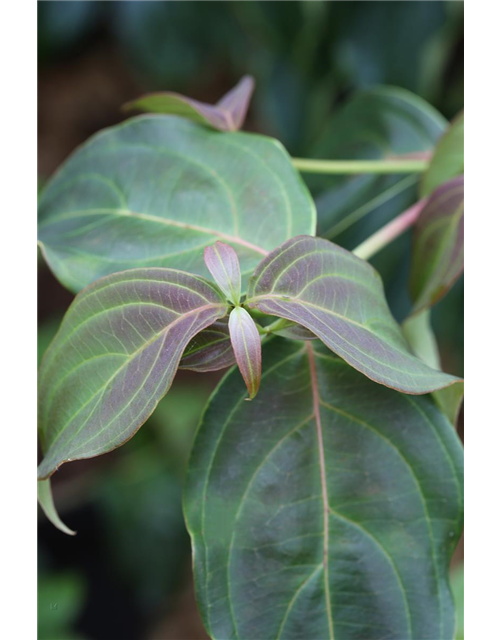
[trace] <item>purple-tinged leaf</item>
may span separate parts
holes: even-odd
[[[162,92],[147,94],[122,106],[125,111],[138,110],[148,112],[178,115],[209,126],[222,131],[235,131],[240,129],[243,124],[254,88],[254,79],[248,75],[243,77],[235,87],[226,94],[214,105],[201,102],[174,92]]]
[[[239,305],[241,294],[241,277],[239,261],[236,252],[231,246],[217,240],[216,243],[205,248],[204,253],[204,259],[207,267],[215,281],[221,290],[234,305]]]
[[[413,231],[413,250],[410,277],[410,291],[414,304],[412,315],[432,306],[444,296],[464,270],[464,176],[459,176],[447,182],[436,189],[418,218]]]
[[[430,368],[412,354],[398,324],[392,316],[387,305],[380,276],[368,263],[329,241],[308,236],[299,236],[284,243],[261,262],[249,282],[247,305],[252,308],[299,323],[314,333],[330,349],[372,380],[405,393],[422,394],[446,387],[456,382],[456,378]]]
[[[290,324],[272,333],[276,334],[276,335],[290,339],[297,340],[313,340],[318,339],[316,335],[301,325],[294,322],[290,322]]]
[[[170,387],[185,347],[196,334],[227,313],[227,304],[216,286],[202,278],[176,270],[156,268],[147,269],[141,268],[107,276],[88,287],[78,295],[66,314],[59,331],[42,360],[39,382],[39,430],[44,458],[39,467],[39,478],[47,478],[63,463],[72,460],[93,457],[108,452],[126,442],[148,418]]]
[[[229,331],[232,345],[239,369],[247,387],[250,400],[254,398],[260,386],[261,372],[261,343],[259,333],[254,321],[245,309],[241,307],[236,307],[231,312],[229,319]]]
[[[228,318],[223,318],[198,334],[191,340],[184,353],[180,363],[179,368],[199,372],[211,372],[230,367],[236,362],[230,339],[228,323]]]

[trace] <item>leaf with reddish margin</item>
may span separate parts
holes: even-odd
[[[288,319],[303,325],[321,339],[326,346],[372,380],[405,393],[422,394],[446,387],[458,381],[455,377],[431,369],[412,354],[398,324],[392,316],[386,302],[380,276],[368,263],[329,241],[308,236],[299,236],[282,244],[260,263],[249,282],[247,305],[260,311]]]
[[[254,88],[254,80],[251,76],[247,75],[241,79],[237,85],[226,94],[214,105],[201,102],[174,92],[162,92],[147,94],[137,99],[127,103],[122,107],[125,111],[136,110],[157,113],[178,115],[209,126],[222,131],[235,131],[240,129],[243,124]]]
[[[230,339],[228,323],[228,318],[223,318],[198,334],[191,340],[184,353],[179,366],[180,369],[190,370],[198,372],[208,372],[217,371],[234,365],[236,361]]]
[[[239,261],[236,252],[231,246],[219,241],[214,244],[204,248],[204,257],[205,263],[212,276],[219,287],[226,296],[233,304],[238,305],[240,301],[241,293],[241,277]]]
[[[229,331],[232,345],[238,366],[248,390],[250,400],[254,398],[259,388],[261,376],[261,343],[259,333],[254,321],[246,310],[241,307],[236,307],[231,312],[229,319]]]
[[[419,216],[413,230],[413,248],[410,278],[410,291],[414,304],[411,314],[415,314],[433,305],[443,297],[462,273],[464,268],[464,179],[463,174],[447,182],[436,189]]]
[[[464,173],[464,114],[462,111],[451,123],[449,127],[439,141],[437,145],[428,169],[422,178],[420,188],[420,192],[423,197],[430,195],[435,189],[445,182],[459,175]]]
[[[93,457],[111,451],[130,439],[151,414],[172,383],[185,347],[195,335],[227,313],[227,304],[216,286],[202,278],[176,270],[156,268],[148,269],[141,268],[111,275],[101,279],[82,291],[70,306],[59,331],[42,360],[39,382],[39,429],[44,458],[39,467],[39,478],[47,478],[62,464],[71,460]]]

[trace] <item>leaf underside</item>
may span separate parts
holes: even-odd
[[[247,311],[241,307],[236,307],[231,311],[228,324],[231,342],[237,363],[248,390],[250,400],[254,398],[259,388],[261,376],[261,342],[259,333],[254,321]]]
[[[212,325],[195,336],[187,346],[180,363],[179,368],[198,372],[202,373],[216,371],[232,366],[236,361],[230,339],[228,323],[228,318],[223,318]]]
[[[39,430],[44,458],[39,467],[39,478],[49,477],[62,463],[72,460],[91,457],[108,452],[126,442],[146,420],[170,387],[185,347],[196,334],[227,313],[227,304],[216,287],[202,278],[170,269],[136,269],[108,276],[91,285],[78,295],[68,311],[58,333],[48,349],[41,364],[39,382]]]
[[[190,463],[184,499],[187,522],[193,541],[196,588],[199,607],[209,634],[216,640],[248,639],[273,640],[313,638],[317,640],[453,640],[454,608],[448,582],[448,565],[462,528],[462,448],[455,432],[429,396],[411,397],[373,383],[317,343],[292,343],[277,338],[263,348],[263,386],[253,403],[245,403],[246,391],[237,371],[229,372],[213,396],[197,434]]]
[[[430,368],[411,353],[399,326],[392,316],[387,305],[380,276],[369,264],[340,247],[322,239],[304,236],[289,240],[263,260],[250,280],[247,301],[249,307],[299,323],[315,334],[333,351],[372,380],[405,393],[422,394],[446,387],[458,381],[455,377]]]
[[[202,249],[221,239],[236,249],[240,262],[244,285],[248,276],[263,256],[286,239],[300,233],[315,233],[315,208],[307,189],[292,165],[288,154],[277,141],[263,136],[241,133],[224,134],[174,116],[145,115],[98,133],[70,157],[43,190],[39,204],[39,241],[44,256],[58,279],[71,290],[77,291],[102,276],[136,267],[169,267],[207,276]]]

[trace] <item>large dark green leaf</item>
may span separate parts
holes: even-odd
[[[193,336],[226,314],[227,305],[221,293],[214,285],[203,279],[183,272],[166,269],[136,269],[108,276],[88,287],[77,296],[66,315],[60,330],[43,358],[39,381],[39,429],[44,458],[39,467],[39,478],[47,478],[64,462],[103,454],[119,446],[129,439],[146,420],[171,385],[184,349]]]
[[[232,131],[239,130],[243,124],[254,87],[254,79],[250,76],[246,76],[215,105],[207,104],[173,92],[162,92],[145,95],[124,105],[124,110],[137,110],[156,113],[175,114],[205,124],[222,131]]]
[[[436,189],[420,214],[413,229],[413,246],[410,279],[410,291],[414,304],[412,313],[417,313],[433,305],[443,297],[461,274],[464,268],[464,176],[462,175],[450,180]]]
[[[457,383],[456,378],[430,368],[411,353],[400,329],[390,312],[385,299],[382,281],[373,267],[344,249],[326,240],[301,235],[284,243],[263,260],[250,280],[247,303],[249,307],[299,323],[314,333],[333,351],[372,380],[406,393],[422,394]]]
[[[311,150],[310,155],[319,159],[386,159],[396,156],[405,156],[430,152],[446,127],[446,120],[425,101],[408,91],[391,87],[379,87],[358,92],[335,113],[316,145]],[[377,211],[377,228],[411,204],[418,176],[398,175],[365,175],[357,176],[333,175],[329,176],[307,176],[306,181],[313,192],[318,210],[318,235],[331,239],[338,236],[346,229],[372,211]],[[372,231],[370,224],[364,224],[361,234],[369,235]],[[355,241],[361,242],[362,236]]]
[[[237,371],[230,372],[213,395],[195,440],[185,491],[185,512],[194,547],[194,563],[198,602],[207,630],[215,640],[249,639],[380,640],[452,640],[455,620],[448,580],[449,560],[462,528],[462,448],[454,430],[428,396],[411,397],[374,384],[317,343],[293,343],[276,338],[263,348],[262,388],[253,402],[244,402],[247,392]]]
[[[133,119],[99,134],[74,153],[47,185],[40,198],[39,236],[43,253],[55,274],[64,285],[76,291],[103,275],[139,266],[172,267],[203,275],[207,273],[203,260],[203,249],[218,239],[230,244],[237,250],[244,280],[264,255],[286,239],[300,233],[315,233],[315,209],[309,193],[291,164],[289,156],[277,141],[258,135],[239,133],[221,133],[174,116],[150,115]]]

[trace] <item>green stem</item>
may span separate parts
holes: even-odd
[[[391,242],[401,235],[416,222],[428,199],[424,198],[408,209],[406,210],[380,229],[352,251],[355,255],[363,259],[367,260],[377,253]]]
[[[297,170],[305,173],[328,174],[361,174],[365,173],[380,174],[391,174],[420,173],[426,171],[429,165],[429,161],[420,159],[369,160],[319,160],[303,158],[292,158],[292,163]]]

